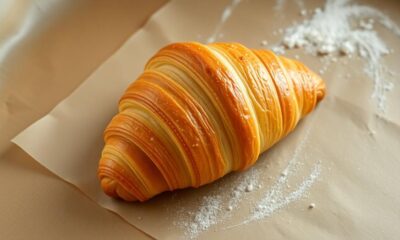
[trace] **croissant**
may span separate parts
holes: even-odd
[[[98,167],[98,178],[105,193],[113,197],[118,197],[128,201],[145,201],[162,192],[191,187],[198,187],[214,181],[232,171],[244,170],[254,164],[261,153],[269,148],[293,130],[301,118],[313,110],[325,94],[325,85],[322,79],[300,62],[276,55],[269,50],[254,50],[237,43],[216,43],[205,45],[195,42],[173,43],[163,48],[149,60],[142,75],[129,86],[119,102],[119,113],[111,120],[104,133],[105,144]]]

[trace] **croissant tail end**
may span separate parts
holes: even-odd
[[[317,103],[324,99],[324,98],[326,94],[326,86],[324,80],[318,75],[314,73],[314,80],[316,85]]]
[[[120,198],[126,201],[137,201],[138,199],[136,198],[122,187],[116,180],[109,177],[102,177],[100,180],[103,191],[108,195],[115,198]]]
[[[318,84],[317,89],[317,102],[321,101],[325,96],[326,94],[326,90],[325,83],[322,81]]]

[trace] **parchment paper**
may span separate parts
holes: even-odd
[[[238,223],[249,214],[246,201],[234,212],[233,216],[210,228],[198,237],[208,239],[278,238],[293,239],[396,239],[400,234],[400,205],[399,171],[400,167],[400,110],[397,105],[400,98],[399,82],[395,82],[394,90],[388,95],[388,109],[386,113],[379,113],[370,97],[373,85],[371,80],[362,72],[362,60],[354,59],[340,59],[323,75],[328,87],[328,96],[313,113],[302,121],[294,132],[260,157],[255,168],[262,170],[263,191],[268,189],[291,158],[301,142],[306,141],[298,153],[304,166],[299,170],[299,179],[307,175],[313,163],[318,162],[322,164],[321,178],[311,189],[307,198],[303,198],[263,220],[228,229],[224,228]],[[85,82],[51,112],[18,135],[13,141],[46,167],[67,181],[75,185],[91,198],[107,209],[114,211],[130,223],[156,238],[168,239],[185,238],[181,229],[172,223],[180,218],[176,209],[197,209],[198,199],[228,187],[247,172],[232,174],[214,184],[197,189],[189,189],[161,195],[145,203],[126,203],[108,198],[100,189],[96,176],[97,164],[103,144],[102,135],[105,126],[116,112],[118,100],[127,85],[139,75],[148,58],[168,42],[193,40],[204,41],[212,34],[228,1],[176,1],[168,4],[156,13],[144,27],[133,35],[124,45],[88,77]],[[299,9],[295,4],[286,3],[281,13],[274,10],[274,3],[261,1],[242,1],[221,30],[222,35],[217,41],[237,41],[253,48],[260,48],[260,42],[265,39],[272,43],[278,41],[280,37],[273,34],[273,30],[288,26],[295,20],[300,20]],[[398,24],[400,19],[396,11],[400,7],[396,1],[381,3],[372,1],[368,3],[385,10]],[[287,56],[299,55],[301,60],[316,71],[322,66],[317,58],[304,55],[300,50],[288,52]],[[395,70],[400,59],[398,54],[384,60],[387,66]],[[388,43],[395,51],[399,51],[399,40],[386,34]],[[318,7],[322,2],[307,2],[306,8]],[[312,211],[306,209],[311,201],[317,204]],[[342,77],[349,72],[350,78]],[[254,198],[260,197],[256,191]]]

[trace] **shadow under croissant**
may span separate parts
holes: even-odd
[[[257,161],[257,163],[249,169],[244,170],[240,171],[231,172],[213,182],[197,187],[191,187],[180,189],[176,189],[171,191],[167,191],[163,192],[144,202],[135,201],[131,202],[128,202],[123,199],[119,197],[113,199],[114,201],[125,204],[130,205],[144,206],[153,204],[157,205],[166,201],[175,201],[178,199],[183,199],[195,197],[197,200],[198,196],[205,196],[211,192],[217,190],[214,188],[219,188],[217,189],[228,187],[234,181],[240,178],[250,170],[253,168],[257,168],[257,166],[262,165],[264,161],[269,165],[271,161],[267,159],[263,159],[263,161]],[[266,152],[259,156],[262,158],[267,158],[268,153]],[[268,168],[266,165],[262,167]]]
[[[149,207],[163,205],[168,206],[168,208],[173,209],[176,207],[182,206],[182,202],[189,202],[195,206],[203,197],[208,196],[214,193],[234,188],[234,184],[236,183],[253,169],[263,169],[265,175],[269,175],[269,165],[273,164],[271,160],[272,159],[268,159],[269,151],[260,155],[261,161],[257,161],[257,163],[249,169],[241,171],[231,172],[224,176],[218,179],[214,182],[203,185],[197,188],[193,187],[190,187],[182,189],[178,189],[171,191],[166,191],[157,195],[150,199],[144,202],[135,201],[133,202],[128,202],[120,198],[114,198],[111,200],[119,203],[127,206],[137,206],[142,207],[145,209]],[[272,172],[270,176],[273,176]]]

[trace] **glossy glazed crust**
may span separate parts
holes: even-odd
[[[119,112],[112,120],[104,132],[105,145],[99,165],[98,174],[103,189],[108,195],[130,201],[144,201],[164,191],[190,187],[196,187],[212,182],[230,172],[245,169],[254,164],[260,154],[293,130],[299,120],[314,109],[316,105],[325,95],[325,85],[322,79],[298,61],[285,58],[266,50],[251,50],[238,43],[217,43],[206,45],[194,42],[172,44],[165,47],[149,60],[142,75],[128,87],[119,104]]]

